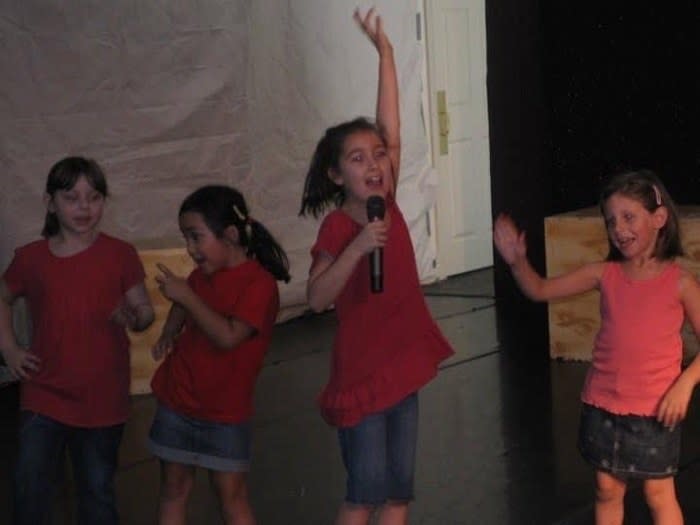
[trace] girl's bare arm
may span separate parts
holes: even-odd
[[[345,249],[337,259],[333,259],[330,255],[322,255],[318,257],[311,271],[307,285],[307,301],[312,310],[316,312],[321,312],[331,306],[344,287],[358,262],[364,254],[353,249]]]
[[[172,303],[164,324],[161,331],[161,334],[151,351],[152,355],[155,360],[161,359],[172,350],[175,340],[182,330],[185,320],[186,312],[178,303]]]
[[[694,388],[700,381],[700,354],[698,354],[672,385],[659,404],[657,419],[669,427],[674,426],[686,417],[688,407]],[[700,337],[700,284],[690,272],[684,271],[679,284],[679,291],[686,318],[690,323],[694,330],[696,337]]]
[[[38,357],[20,346],[17,342],[13,326],[12,305],[15,298],[10,292],[4,280],[0,279],[0,352],[5,362],[15,376],[20,379],[27,379],[30,373],[38,370],[40,362]]]
[[[375,14],[373,7],[363,17],[357,9],[354,14],[354,18],[376,48],[379,56],[378,88],[376,114],[376,119],[387,145],[388,153],[391,160],[394,183],[394,193],[398,183],[401,147],[400,132],[400,117],[399,94],[396,67],[394,59],[393,47],[388,37],[384,31],[381,17]]]
[[[154,311],[144,283],[141,282],[128,290],[125,295],[123,303],[120,307],[120,313],[123,318],[127,327],[131,330],[138,332],[145,330],[151,325],[154,319]]]
[[[376,248],[385,246],[387,238],[387,227],[385,221],[374,221],[365,225],[361,231],[335,259],[330,255],[322,255],[318,256],[312,267],[307,285],[307,300],[312,310],[319,312],[323,311],[333,303],[344,287],[359,261],[366,255]]]
[[[164,265],[158,263],[158,267],[162,274],[155,277],[160,286],[161,291],[167,298],[176,303],[187,312],[198,326],[217,347],[223,350],[228,350],[237,346],[255,333],[255,329],[244,322],[235,318],[228,318],[211,309],[189,286],[185,279],[174,274]]]
[[[591,290],[598,287],[602,276],[603,262],[587,264],[565,274],[550,278],[542,277],[532,266],[527,258],[525,236],[524,232],[519,231],[510,217],[501,213],[494,223],[494,243],[501,256],[510,267],[512,273],[521,291],[529,298],[535,301],[547,301],[564,298]]]

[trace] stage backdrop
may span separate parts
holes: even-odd
[[[377,66],[376,52],[350,19],[355,3],[344,0],[192,0],[116,1],[7,0],[0,18],[0,156],[3,190],[0,194],[0,267],[6,268],[15,247],[39,237],[44,214],[41,194],[50,165],[68,154],[95,157],[106,170],[111,194],[103,223],[104,231],[134,242],[146,239],[179,239],[176,212],[185,194],[206,183],[227,183],[239,188],[248,200],[253,216],[268,226],[289,253],[293,281],[281,287],[284,319],[303,310],[310,249],[319,222],[297,217],[306,169],[316,143],[327,126],[360,115],[374,116]],[[427,235],[426,214],[433,202],[436,179],[431,169],[421,107],[422,44],[416,38],[416,2],[376,1],[394,45],[400,80],[403,142],[402,179],[398,196],[413,236],[421,277],[425,282],[434,279],[432,250]]]

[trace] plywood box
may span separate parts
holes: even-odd
[[[597,207],[590,207],[545,218],[546,275],[555,276],[567,272],[585,263],[603,260],[608,254],[607,236],[601,214]],[[575,360],[590,360],[594,339],[600,325],[599,306],[599,292],[593,291],[568,299],[549,303],[549,336],[551,357]],[[679,262],[696,275],[700,275],[700,206],[679,206],[682,241],[686,256]],[[683,330],[684,352],[685,358],[695,355],[700,347],[690,326],[686,323]]]
[[[171,304],[160,292],[155,278],[160,272],[155,265],[161,262],[176,274],[185,277],[194,269],[194,264],[185,249],[182,241],[174,240],[160,240],[156,241],[138,241],[134,243],[137,249],[146,273],[145,284],[153,304],[156,318],[153,324],[146,331],[138,333],[129,333],[131,344],[131,394],[142,394],[150,392],[150,380],[159,363],[155,362],[151,356],[151,349],[159,337]]]

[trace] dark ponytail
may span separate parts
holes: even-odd
[[[290,280],[288,259],[284,251],[262,223],[251,218],[245,201],[241,193],[231,187],[219,185],[209,185],[198,189],[187,197],[183,202],[179,211],[180,216],[187,212],[200,213],[208,227],[217,237],[222,238],[226,229],[232,225],[236,227],[240,244],[245,247],[248,256],[255,259],[278,280],[286,282]]]
[[[285,252],[265,227],[258,221],[250,219],[249,230],[245,233],[248,237],[247,242],[248,254],[253,257],[277,279],[286,282],[290,280],[288,259]]]

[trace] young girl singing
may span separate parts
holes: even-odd
[[[400,136],[398,90],[392,46],[382,27],[381,19],[370,10],[364,18],[356,11],[355,19],[377,49],[379,56],[379,83],[376,124],[360,118],[329,128],[317,146],[306,179],[300,214],[310,213],[317,218],[331,203],[338,207],[325,217],[312,250],[313,259],[308,282],[308,302],[315,311],[323,311],[334,303],[339,323],[334,345],[330,380],[319,398],[322,414],[328,423],[337,427],[343,461],[347,472],[346,498],[338,513],[337,524],[367,524],[375,509],[381,524],[407,524],[408,505],[414,496],[413,487],[418,419],[417,391],[436,375],[437,365],[454,352],[430,316],[421,290],[409,232],[395,198],[400,158]],[[370,288],[370,268],[368,254],[379,248],[383,249],[384,280],[382,293],[374,293]],[[386,201],[386,216],[369,222],[366,203],[371,196]]]
[[[578,444],[584,459],[596,469],[597,489],[595,507],[596,525],[619,525],[623,524],[624,496],[628,479],[643,479],[644,491],[655,525],[677,525],[684,522],[675,492],[674,477],[677,471],[680,447],[680,423],[685,417],[692,391],[700,379],[700,360],[697,356],[685,370],[681,371],[682,349],[681,329],[685,315],[697,334],[700,329],[700,286],[694,276],[674,260],[682,254],[677,215],[674,204],[660,180],[651,172],[643,170],[624,173],[612,178],[602,191],[600,204],[608,234],[609,253],[606,261],[588,264],[563,275],[547,278],[539,276],[527,260],[524,233],[519,232],[510,217],[499,215],[494,227],[494,243],[525,295],[534,300],[549,301],[596,289],[600,290],[601,327],[595,340],[592,361],[581,396],[583,401]]]
[[[184,199],[179,211],[179,225],[187,244],[187,251],[197,265],[187,279],[176,276],[164,265],[159,266],[162,273],[157,279],[162,293],[173,303],[159,340],[153,350],[155,359],[166,357],[152,379],[152,389],[158,401],[158,408],[150,432],[149,447],[161,461],[161,485],[159,518],[160,524],[185,523],[187,502],[193,485],[196,466],[207,469],[220,502],[225,524],[248,525],[255,523],[248,499],[246,477],[250,463],[250,421],[253,411],[253,392],[279,309],[279,298],[276,280],[289,281],[287,256],[261,223],[251,217],[242,195],[234,189],[224,186],[204,186]]]

